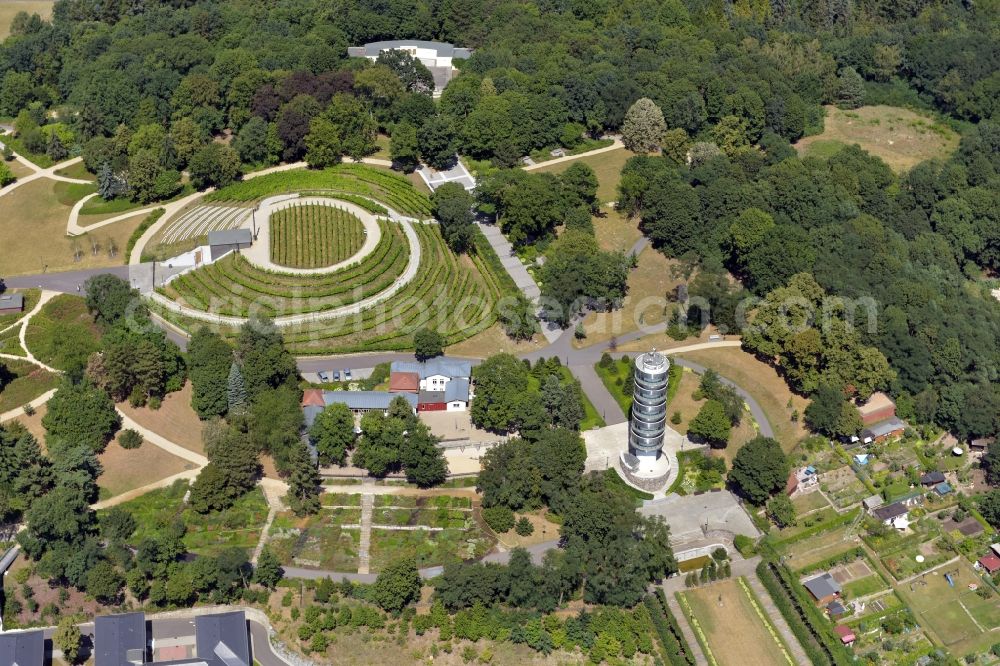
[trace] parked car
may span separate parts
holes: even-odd
[[[352,370],[348,368],[344,370],[344,377],[345,381],[350,381],[352,378],[351,371]]]
[[[340,381],[340,371],[336,369],[334,370],[333,371],[333,381]]]

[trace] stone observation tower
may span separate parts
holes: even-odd
[[[651,491],[661,489],[671,475],[670,459],[662,453],[667,428],[666,423],[668,375],[670,365],[666,356],[654,350],[640,355],[635,358],[633,401],[629,426],[628,449],[620,454],[621,470],[628,481],[635,486]]]

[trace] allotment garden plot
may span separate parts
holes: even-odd
[[[991,590],[989,596],[980,596],[979,590],[986,586],[966,563],[961,562],[935,570],[901,587],[900,591],[910,600],[910,604],[919,621],[935,633],[941,641],[957,656],[976,649],[982,649],[997,642],[995,629],[1000,629],[1000,598]],[[944,574],[948,574],[954,584],[949,583]],[[978,590],[970,590],[970,584],[975,585]]]
[[[708,662],[726,666],[776,666],[782,664],[794,664],[788,649],[754,597],[742,579],[733,579],[677,594],[679,601],[684,612],[688,617],[699,641],[710,656]]]
[[[494,542],[475,517],[471,500],[467,497],[443,495],[431,497],[375,495],[370,529],[370,571],[377,572],[401,557],[412,557],[419,567],[439,566],[451,562],[480,558],[493,548]],[[269,533],[269,545],[284,565],[333,572],[351,572],[359,570],[363,525],[360,494],[328,494],[322,496],[322,509],[314,516],[298,518],[288,511],[277,514]]]

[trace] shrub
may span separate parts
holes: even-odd
[[[485,509],[482,511],[483,517],[486,522],[493,531],[497,533],[504,533],[509,531],[514,525],[514,513],[510,508],[503,506],[498,506]]]
[[[515,524],[515,532],[520,536],[528,536],[532,534],[534,530],[532,523],[527,518],[522,516]]]
[[[124,449],[135,449],[140,447],[143,441],[142,435],[137,431],[130,429],[126,429],[121,432],[118,437],[118,444]]]

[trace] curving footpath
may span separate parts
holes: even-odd
[[[287,274],[306,275],[330,274],[357,263],[373,252],[381,239],[381,230],[375,215],[357,205],[333,197],[317,196],[304,197],[284,195],[279,195],[261,200],[258,211],[261,215],[257,237],[252,246],[241,251],[243,258],[265,270]],[[344,210],[361,219],[365,232],[365,240],[361,248],[349,258],[332,265],[314,269],[289,267],[276,264],[271,260],[270,225],[270,218],[274,214],[291,206],[321,205]],[[279,204],[288,204],[280,208]]]
[[[93,193],[83,198],[76,203],[70,213],[67,223],[67,235],[72,236],[78,236],[102,227],[132,218],[141,215],[145,215],[161,207],[166,207],[162,205],[158,205],[135,209],[113,217],[92,224],[87,226],[80,226],[78,223],[80,212],[85,203],[99,194]]]
[[[36,180],[45,179],[78,184],[92,184],[93,180],[78,179],[60,175],[54,172],[71,166],[82,161],[81,157],[72,158],[44,169],[36,165],[17,153],[14,153],[15,159],[34,173],[18,178],[13,182],[0,189],[0,197],[5,196],[19,187]],[[0,147],[5,146],[0,140]]]

